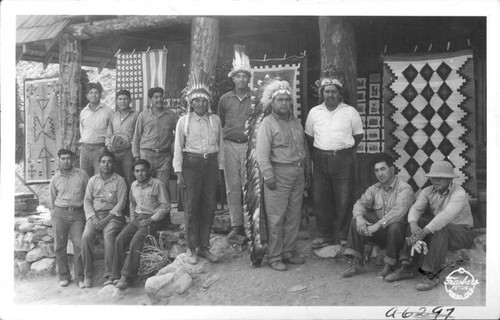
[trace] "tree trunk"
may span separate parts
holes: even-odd
[[[195,68],[201,68],[212,77],[215,77],[215,72],[217,56],[219,32],[219,22],[217,19],[209,17],[196,17],[192,19],[191,38],[190,75]]]
[[[60,112],[61,130],[61,137],[62,147],[72,150],[76,153],[77,149],[77,144],[80,136],[79,129],[79,112],[82,108],[81,83],[81,43],[68,34],[63,34],[59,43],[59,78],[61,106]]]
[[[357,97],[356,90],[357,65],[355,35],[353,27],[348,18],[334,17],[319,17],[320,46],[321,56],[321,71],[330,63],[333,63],[344,73],[346,82],[344,86],[343,94],[344,102],[356,108]]]
[[[191,18],[190,16],[172,16],[165,15],[161,16],[126,16],[118,18],[70,25],[64,29],[65,33],[69,33],[71,35],[77,40],[81,40],[115,34],[133,32],[161,28],[173,25],[190,23]]]

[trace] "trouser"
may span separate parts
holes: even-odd
[[[85,224],[85,215],[82,207],[75,210],[64,208],[55,207],[51,214],[54,239],[54,248],[58,270],[59,280],[70,280],[71,276],[68,265],[67,244],[69,236],[73,245],[73,263],[74,265],[73,276],[76,281],[80,281],[83,280],[83,265],[81,252],[82,242],[82,236]]]
[[[124,178],[129,189],[135,178],[132,167],[134,162],[134,158],[130,147],[125,149],[114,153],[116,159],[115,172]]]
[[[209,239],[214,219],[216,206],[216,190],[218,175],[218,162],[216,154],[206,159],[199,157],[184,155],[183,160],[182,168],[185,184],[185,200],[184,207],[186,238],[187,247],[191,248],[200,247],[204,248],[209,246]]]
[[[290,258],[295,247],[295,243],[299,228],[301,219],[303,194],[305,182],[304,170],[304,166],[291,165],[285,164],[273,164],[273,170],[277,185],[277,190],[270,190],[264,183],[264,199],[266,214],[268,242],[268,262],[272,262]]]
[[[104,143],[95,144],[91,144],[83,143],[80,148],[80,168],[86,171],[89,177],[91,177],[99,172],[98,167],[99,169],[99,159],[102,154],[106,149]]]
[[[330,239],[334,244],[340,244],[340,239],[346,239],[352,215],[352,210],[354,186],[354,160],[352,152],[346,151],[336,155],[323,153],[316,148],[313,153],[313,162],[314,166],[313,179],[313,195],[314,209],[316,214],[317,228],[317,236]]]
[[[169,199],[171,199],[170,192],[169,184],[170,176],[172,172],[172,160],[173,158],[171,152],[160,152],[158,153],[152,150],[144,149],[140,149],[140,155],[141,159],[145,159],[150,163],[151,167],[151,172],[152,176],[158,179],[165,184],[165,185]],[[170,221],[170,215],[169,213],[166,220]]]
[[[232,227],[243,226],[248,230],[248,218],[243,213],[242,191],[245,184],[245,162],[247,147],[247,143],[238,143],[227,140],[224,140],[225,167],[224,172],[226,191],[228,205]]]
[[[134,277],[138,275],[140,263],[140,253],[142,250],[145,240],[148,235],[156,236],[157,231],[162,230],[162,221],[154,221],[148,226],[143,227],[139,226],[139,222],[143,220],[151,217],[151,215],[140,215],[138,218],[126,225],[116,238],[115,242],[112,272],[110,279],[119,279],[120,275],[128,277]]]
[[[102,231],[97,230],[91,218],[87,220],[82,238],[82,256],[83,260],[85,277],[93,277],[95,273],[94,264],[95,256],[94,258],[93,245],[95,236],[101,232],[103,233],[104,241],[104,278],[107,278],[111,275],[113,259],[115,238],[120,231],[125,221],[123,217],[113,217],[104,228]]]
[[[429,272],[436,275],[440,272],[444,264],[448,251],[453,250],[466,249],[471,248],[474,242],[475,235],[471,227],[465,225],[447,224],[446,226],[432,234],[428,234],[423,240],[427,243],[428,251],[426,255],[415,253],[414,252],[413,263],[421,268],[425,273]],[[404,263],[410,261],[411,246],[407,245],[406,240],[399,259]],[[434,217],[429,215],[424,215],[419,219],[418,224],[423,229]],[[409,225],[406,233],[407,237],[411,235],[411,230]]]
[[[364,248],[365,242],[367,242],[375,244],[386,250],[384,261],[385,263],[393,266],[397,264],[399,253],[403,247],[405,240],[405,234],[407,223],[404,221],[393,222],[385,227],[372,234],[372,236],[363,236],[357,232],[356,218],[352,218],[344,252],[345,255],[350,255],[362,261],[364,260]],[[376,223],[379,219],[373,211],[369,211],[364,217],[369,223]]]

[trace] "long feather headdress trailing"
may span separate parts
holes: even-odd
[[[243,72],[247,73],[248,76],[251,77],[251,70],[249,58],[246,54],[246,50],[244,46],[237,44],[236,43],[233,47],[234,51],[233,66],[232,70],[228,73],[228,77],[232,77],[238,73],[239,72]]]

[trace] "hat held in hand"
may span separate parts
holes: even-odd
[[[117,134],[112,135],[110,139],[110,151],[114,152],[118,152],[123,150],[127,148],[131,145],[127,136],[123,133],[115,133]]]

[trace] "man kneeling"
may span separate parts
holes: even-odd
[[[138,274],[140,261],[140,252],[144,244],[144,241],[148,234],[155,236],[156,232],[162,229],[164,219],[170,211],[170,204],[164,183],[157,179],[150,176],[150,163],[145,160],[141,159],[134,162],[133,168],[134,174],[137,180],[132,183],[130,193],[130,204],[131,222],[120,232],[115,241],[115,246],[113,262],[113,269],[109,284],[114,283],[118,288],[123,289],[127,288]]]
[[[422,283],[417,284],[416,289],[420,291],[430,290],[440,283],[439,274],[445,261],[448,250],[455,250],[472,247],[475,235],[472,230],[473,220],[466,192],[462,187],[452,182],[453,178],[459,177],[454,174],[451,163],[444,161],[437,161],[431,166],[430,171],[426,176],[431,178],[432,185],[422,190],[417,199],[409,211],[408,217],[409,227],[407,231],[408,239],[400,256],[402,267],[384,279],[390,282],[414,277],[415,264],[421,266],[420,272],[427,276]],[[409,257],[415,253],[410,251],[417,251],[413,261]],[[425,215],[426,210],[431,213]]]
[[[369,187],[355,204],[353,210],[353,217],[351,222],[344,253],[350,263],[349,267],[342,272],[342,277],[350,277],[360,272],[363,263],[365,242],[369,242],[386,248],[386,254],[384,259],[385,265],[382,271],[377,274],[383,278],[393,271],[397,261],[397,256],[404,244],[404,238],[406,227],[406,215],[414,199],[413,191],[410,185],[395,176],[395,170],[392,157],[387,154],[379,154],[373,159],[372,163],[375,175],[379,182]]]

